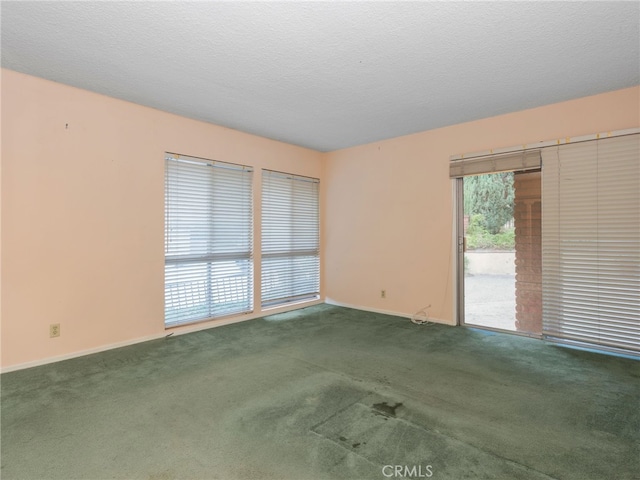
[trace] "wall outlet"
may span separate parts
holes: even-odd
[[[50,324],[50,338],[59,337],[60,335],[60,324],[58,323],[56,324]]]
[[[381,290],[381,295],[380,293],[381,298],[386,298],[386,290],[382,289],[384,290]]]

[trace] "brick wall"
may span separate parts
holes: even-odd
[[[541,238],[541,172],[526,173],[516,173],[514,181],[515,193],[514,218],[515,226],[516,301],[516,330],[525,332],[541,333],[542,327],[542,261]]]

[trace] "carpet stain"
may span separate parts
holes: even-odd
[[[386,402],[382,402],[380,403],[376,403],[372,405],[372,408],[379,414],[386,416],[395,417],[397,408],[403,405],[402,403],[397,403],[390,405]]]

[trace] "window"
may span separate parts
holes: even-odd
[[[319,213],[318,200],[319,180],[311,178],[264,170],[262,180],[262,272],[261,287],[263,308],[304,300],[319,298]]]
[[[252,171],[250,167],[171,154],[165,156],[165,325],[169,327],[185,323],[227,315],[252,311],[253,295],[252,240]]]
[[[635,134],[547,148],[543,149],[543,215],[542,232],[543,266],[543,332],[546,338],[566,343],[588,343],[611,349],[640,352],[640,135]]]

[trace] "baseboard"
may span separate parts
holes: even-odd
[[[93,348],[18,364],[0,368],[1,374],[76,358],[105,351],[163,338],[169,335],[181,335],[241,322],[279,313],[285,312],[323,303],[348,308],[410,319],[413,315],[405,313],[367,307],[339,302],[332,299],[328,298],[307,302],[302,302],[298,304],[279,307],[256,313],[225,318],[167,329],[161,333],[114,343]],[[444,320],[429,317],[430,322],[452,325]]]
[[[406,313],[361,306],[336,301],[330,298],[326,298],[324,303],[331,305],[360,310],[369,312],[395,316],[403,318],[411,319],[413,315]],[[429,317],[428,321],[432,322],[452,326],[451,323],[441,319]]]
[[[50,357],[13,365],[1,368],[0,372],[4,374],[10,372],[39,366],[71,359],[105,351],[132,345],[162,338],[166,336],[166,332],[161,334],[151,335],[143,337],[101,346],[89,349],[74,352],[67,354]]]
[[[281,307],[276,307],[256,313],[250,313],[245,315],[221,318],[203,322],[169,328],[160,333],[137,338],[105,345],[89,349],[82,350],[62,355],[54,356],[4,367],[0,367],[1,374],[44,365],[102,352],[109,350],[133,345],[163,338],[169,335],[181,335],[232,324],[250,320],[274,314],[281,313],[323,303],[325,299],[321,299],[297,303]]]

